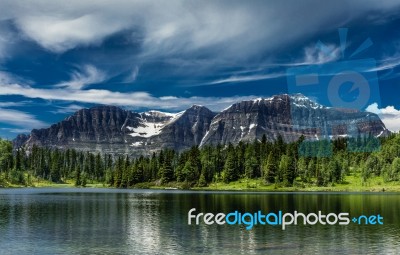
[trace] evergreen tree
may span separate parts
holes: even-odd
[[[119,186],[120,187],[124,188],[128,187],[129,180],[130,164],[130,160],[128,156],[126,156],[122,163],[121,169],[120,172],[121,178],[121,182]]]
[[[13,163],[12,146],[11,142],[0,139],[0,173],[4,172],[5,173],[9,171],[12,167]]]
[[[329,161],[328,165],[327,170],[329,174],[329,182],[336,183],[340,183],[342,180],[342,173],[340,165],[336,159],[334,158],[333,158]]]
[[[204,187],[207,186],[207,183],[203,173],[201,173],[198,183],[199,188],[200,187]]]
[[[81,181],[81,173],[79,168],[77,167],[75,171],[75,186],[81,186],[82,182]]]
[[[21,149],[17,149],[16,152],[14,167],[14,170],[18,171],[22,171],[23,170],[22,167],[22,160]]]
[[[267,183],[274,183],[277,175],[277,164],[276,159],[273,153],[273,151],[270,151],[267,159],[265,162],[264,173],[264,178]]]
[[[227,183],[234,181],[238,179],[238,172],[236,162],[236,158],[235,151],[232,145],[230,144],[228,147],[228,152],[224,167],[224,181]]]
[[[308,171],[308,167],[307,162],[305,157],[300,157],[297,163],[297,166],[298,174],[303,182],[307,182],[309,181],[308,176],[309,178]]]
[[[142,155],[137,161],[137,163],[135,167],[135,174],[134,178],[137,183],[143,182],[144,180],[144,158]],[[167,161],[171,159],[166,159],[165,158],[164,165],[166,161]],[[173,175],[173,172],[172,173]]]
[[[121,187],[122,183],[123,165],[124,165],[123,162],[124,161],[122,157],[120,155],[117,160],[115,165],[114,176],[114,182],[113,186],[116,187]]]
[[[167,157],[168,158],[165,158],[161,172],[161,182],[164,184],[173,181],[173,176],[174,174],[171,162],[171,158]]]
[[[245,174],[245,170],[246,152],[246,145],[241,141],[240,141],[236,148],[237,162],[237,172],[239,176],[243,176]]]
[[[312,177],[317,177],[317,171],[316,167],[317,168],[316,164],[317,164],[315,159],[313,158],[309,161],[308,165],[307,169],[308,169],[307,175],[307,179],[310,179]]]
[[[396,157],[393,161],[391,167],[390,179],[393,181],[399,181],[400,179],[400,158],[398,157]]]
[[[197,146],[195,146],[190,149],[188,161],[186,163],[184,169],[185,175],[186,173],[186,179],[189,183],[190,182],[198,181],[200,174],[201,167],[200,154],[199,150]]]
[[[292,149],[291,150],[289,146],[287,150],[288,150],[287,155],[283,155],[281,159],[280,170],[283,174],[283,178],[285,186],[292,186],[293,182],[296,177],[296,165],[294,155]]]
[[[248,178],[252,178],[259,177],[259,168],[260,168],[256,154],[256,143],[255,143],[252,145],[247,146],[245,156],[245,169],[246,177]]]
[[[156,159],[156,154],[153,152],[150,162],[150,170],[151,174],[150,172],[151,178],[149,179],[153,180],[156,180],[158,175],[158,171],[159,167],[157,157]]]
[[[60,158],[60,151],[57,149],[52,152],[50,176],[50,181],[55,182],[60,182],[61,179],[60,170],[62,163],[61,159]]]

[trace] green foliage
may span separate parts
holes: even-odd
[[[174,176],[174,172],[172,166],[171,160],[169,157],[164,160],[163,165],[161,171],[161,182],[165,184],[166,183],[173,181]],[[191,165],[189,161],[188,161],[185,166],[184,172],[192,171],[191,169],[187,169],[191,167]]]
[[[201,174],[198,182],[198,186],[201,187],[206,187],[207,185],[206,178],[205,180],[204,174]]]
[[[260,168],[257,156],[257,150],[256,148],[258,144],[257,141],[255,144],[248,146],[247,147],[245,151],[245,174],[247,178],[252,178],[259,177],[259,168]]]
[[[81,186],[82,182],[81,179],[81,173],[79,169],[76,169],[75,174],[75,186]]]
[[[12,153],[12,144],[11,142],[0,139],[0,173],[5,172],[9,171],[8,170],[13,168],[13,161],[14,161]]]
[[[267,183],[274,183],[277,175],[277,169],[278,171],[277,165],[276,158],[273,152],[274,151],[270,151],[267,159],[264,163],[263,166],[264,178]]]
[[[9,181],[13,184],[18,184],[25,185],[25,181],[24,174],[22,171],[19,171],[15,169],[14,169],[10,171],[9,176]]]
[[[239,176],[238,175],[238,171],[236,161],[236,154],[232,144],[229,144],[228,149],[227,156],[224,167],[224,171],[223,178],[225,182],[229,183],[229,182],[237,180]]]
[[[85,172],[83,172],[81,178],[81,185],[82,187],[86,187],[87,183],[88,176],[86,175],[89,175]]]
[[[393,161],[391,166],[390,179],[390,180],[395,181],[399,181],[400,179],[400,158],[398,157],[396,157]]]
[[[297,173],[299,177],[300,177],[303,182],[308,182],[309,180],[308,170],[308,166],[307,163],[306,158],[302,157],[298,159],[297,166]]]
[[[365,185],[374,177],[383,177],[384,182],[395,182],[400,181],[400,134],[395,134],[378,140],[372,137],[364,138],[352,138],[351,142],[345,138],[332,141],[327,140],[312,142],[303,141],[303,136],[299,141],[291,143],[285,143],[280,135],[275,141],[269,141],[265,135],[261,140],[248,143],[241,142],[236,145],[195,147],[177,154],[174,150],[163,150],[148,157],[130,158],[126,156],[116,157],[79,151],[71,149],[64,150],[34,147],[28,153],[22,148],[12,148],[11,142],[0,139],[0,186],[5,186],[9,183],[17,185],[31,185],[33,179],[41,179],[58,183],[73,179],[76,186],[84,186],[90,183],[102,182],[110,186],[120,188],[138,187],[142,184],[146,187],[152,184],[183,183],[188,187],[198,186],[203,187],[207,186],[214,182],[222,181],[229,183],[244,178],[248,180],[258,179],[266,184],[274,183],[275,187],[292,186],[299,187],[316,185],[321,186],[330,186],[343,183],[348,175],[358,176]],[[363,151],[354,147],[358,143],[370,151]],[[377,145],[381,146],[379,150],[375,150]]]

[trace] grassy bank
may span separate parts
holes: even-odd
[[[240,179],[234,182],[229,183],[221,182],[214,182],[205,187],[191,187],[190,190],[229,191],[257,191],[280,192],[302,191],[309,192],[315,191],[316,192],[321,192],[325,191],[330,192],[400,192],[400,182],[384,182],[383,177],[372,177],[365,183],[363,183],[359,175],[351,175],[345,177],[345,179],[342,183],[325,186],[315,186],[315,180],[313,180],[309,183],[305,183],[298,179],[297,179],[292,187],[285,187],[280,184],[267,184],[261,179]],[[180,183],[175,182],[165,185],[152,185],[147,188],[154,189],[166,189],[170,188],[185,189],[188,185],[185,183]]]
[[[400,192],[400,182],[384,182],[383,177],[374,177],[369,179],[367,183],[363,183],[359,175],[355,175],[345,176],[345,179],[342,183],[325,186],[315,186],[315,180],[313,180],[309,183],[305,183],[297,179],[292,187],[285,187],[280,184],[267,184],[261,179],[240,179],[234,182],[229,183],[221,182],[214,182],[205,187],[190,187],[189,183],[181,182],[173,182],[162,185],[158,182],[140,183],[131,188],[142,189],[164,189],[196,190],[200,191],[204,190],[211,191],[257,191],[280,192],[297,192],[301,191],[310,192],[314,191],[319,192]],[[74,180],[66,180],[62,183],[55,183],[41,179],[31,180],[30,184],[25,186],[8,183],[2,183],[1,187],[7,188],[28,187],[33,187],[42,188],[46,187],[57,188],[71,188],[75,187]],[[107,188],[108,186],[102,183],[87,183],[85,187],[88,188]]]
[[[0,188],[20,188],[27,187],[48,188],[71,188],[76,187],[75,184],[75,180],[71,179],[65,180],[59,183],[55,183],[45,179],[29,176],[25,173],[24,175],[26,180],[25,185],[17,184],[8,181],[4,178],[5,177],[0,175]],[[101,183],[87,183],[84,188],[102,188],[107,187],[105,184]]]
[[[272,192],[274,191],[278,192],[289,191],[312,191],[321,192],[325,191],[330,192],[394,192],[400,192],[400,182],[394,182],[384,183],[382,177],[371,178],[367,183],[363,184],[360,177],[352,176],[348,176],[344,182],[340,184],[336,184],[328,186],[317,186],[314,184],[297,182],[291,187],[286,187],[274,184],[265,184],[263,180],[243,179],[227,184],[223,182],[213,183],[206,187],[195,187],[194,190],[215,190],[252,191],[268,191]]]

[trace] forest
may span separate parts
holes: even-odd
[[[108,187],[127,188],[135,188],[155,186],[166,186],[178,183],[180,188],[205,187],[215,182],[223,182],[228,183],[241,179],[253,179],[262,180],[264,185],[274,185],[278,187],[289,187],[307,184],[318,186],[325,186],[343,183],[350,174],[357,173],[365,184],[373,176],[381,176],[385,182],[396,182],[400,180],[400,134],[393,134],[383,138],[360,137],[354,138],[340,138],[335,140],[305,141],[303,137],[292,143],[286,143],[280,135],[276,141],[268,141],[265,136],[260,140],[247,143],[199,147],[195,146],[190,149],[180,153],[167,149],[154,153],[150,156],[142,156],[138,158],[130,158],[126,156],[113,156],[67,149],[66,150],[34,147],[27,152],[22,148],[13,149],[11,141],[0,140],[0,186],[5,187],[11,185],[34,186],[36,180],[44,180],[54,183],[63,183],[71,179],[75,186],[85,186],[89,183],[101,183]]]

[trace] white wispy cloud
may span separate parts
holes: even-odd
[[[0,102],[0,107],[5,108],[12,107],[16,107],[23,106],[29,104],[33,103],[31,102],[33,101],[19,101],[17,102]]]
[[[75,15],[71,13],[59,16],[47,13],[44,15],[28,15],[17,18],[17,23],[27,36],[31,38],[45,48],[55,52],[63,52],[79,45],[91,45],[99,43],[107,36],[116,32],[124,28],[124,24],[118,19],[111,19],[105,15],[88,13]],[[48,2],[50,8],[56,6],[52,3]],[[63,12],[60,9],[57,13]]]
[[[220,110],[238,101],[252,99],[256,97],[254,96],[213,97],[177,97],[173,96],[155,97],[146,92],[135,92],[127,93],[115,92],[107,90],[98,89],[80,90],[65,88],[52,89],[34,88],[30,86],[24,86],[17,84],[4,84],[0,86],[0,95],[19,95],[28,98],[38,98],[46,100],[55,100],[86,103],[105,104],[124,106],[130,106],[136,108],[170,109],[175,110],[185,109],[194,104],[204,105],[213,110]]]
[[[34,83],[30,80],[16,75],[9,71],[4,71],[0,70],[0,84],[8,84],[15,83],[28,84],[32,84]]]
[[[269,74],[262,74],[244,75],[238,76],[234,75],[227,78],[215,80],[207,83],[204,85],[214,85],[228,83],[234,83],[245,82],[263,80],[278,78],[286,75],[284,74],[286,73],[273,73]]]
[[[1,30],[0,32],[0,59],[4,58],[6,55],[6,47],[7,43],[6,39],[2,36],[1,35]]]
[[[17,110],[12,109],[0,108],[0,122],[5,124],[19,127],[24,128],[24,127],[29,128],[39,128],[47,126],[48,125],[44,122],[39,120],[35,116],[28,113]]]
[[[396,12],[400,4],[397,0],[378,1],[373,0],[330,2],[316,0],[303,2],[297,1],[282,2],[278,1],[259,1],[249,4],[243,1],[187,1],[173,0],[169,1],[141,0],[132,1],[128,0],[103,1],[89,0],[50,1],[38,0],[28,8],[24,0],[0,1],[0,17],[13,22],[24,36],[48,50],[60,53],[78,47],[98,44],[111,35],[122,31],[131,30],[137,31],[135,40],[141,42],[142,56],[156,57],[187,53],[205,49],[215,58],[239,59],[256,55],[262,50],[270,50],[319,31],[323,23],[324,30],[335,29],[353,19],[363,17],[372,12],[378,13]],[[310,8],[319,12],[309,12]],[[298,13],[307,13],[306,17]],[[388,15],[380,15],[381,19]]]
[[[11,73],[3,71],[0,71],[0,84],[8,83],[12,83],[17,81],[16,80],[15,78]]]
[[[31,132],[32,129],[26,128],[0,128],[0,130],[12,133],[19,134],[23,133],[27,133]]]
[[[69,104],[71,105],[63,106],[57,106],[56,105],[57,109],[49,112],[56,114],[61,114],[72,113],[77,111],[85,107],[75,104]]]
[[[102,71],[96,68],[95,66],[87,64],[88,65],[83,65],[78,68],[78,70],[73,71],[71,74],[71,78],[69,81],[65,81],[60,83],[54,86],[57,87],[75,89],[81,89],[86,87],[91,84],[101,83],[107,80],[109,78],[108,77],[105,72]]]
[[[391,131],[398,132],[400,129],[400,110],[396,110],[394,106],[388,106],[384,108],[379,108],[377,103],[373,103],[366,108],[366,111],[374,113],[379,115],[379,116],[387,128]]]
[[[380,59],[379,65],[378,65],[375,67],[368,70],[368,71],[372,72],[376,71],[380,71],[392,69],[400,65],[400,54],[394,56],[385,58],[381,60]]]
[[[227,78],[219,79],[200,85],[214,85],[228,83],[234,83],[254,81],[272,79],[283,77],[287,75],[285,72],[279,72],[265,73],[267,68],[286,67],[284,68],[306,65],[317,65],[335,61],[340,58],[340,49],[337,45],[333,44],[327,44],[329,45],[324,45],[324,49],[315,45],[305,47],[303,56],[292,63],[281,63],[267,64],[266,67],[259,67],[256,72],[252,70],[248,71],[244,71],[241,73],[254,72],[253,74],[240,75],[240,72]]]
[[[11,45],[13,44],[14,40],[14,36],[9,30],[9,29],[4,26],[2,26],[1,19],[0,17],[0,64],[5,58],[9,57],[10,52],[9,51]]]
[[[330,62],[337,60],[340,56],[340,49],[337,45],[331,44],[327,45],[325,45],[326,49],[323,49],[315,45],[313,46],[309,46],[304,49],[304,56],[302,60],[293,64],[291,64],[295,66],[302,65],[307,65],[322,64]]]
[[[135,66],[129,73],[125,78],[123,81],[125,83],[130,83],[134,82],[137,78],[139,74],[139,67],[137,66]]]

